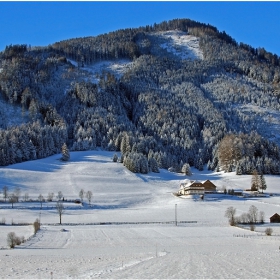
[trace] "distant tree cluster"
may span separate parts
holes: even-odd
[[[252,174],[251,185],[251,190],[254,191],[259,191],[261,190],[262,192],[267,189],[267,187],[265,179],[263,175],[264,174],[258,174],[257,170],[254,170]]]
[[[87,199],[90,206],[92,199],[93,195],[92,191],[89,191],[85,192],[82,188],[79,193],[79,198],[80,196],[81,203],[83,203],[84,197],[84,195]]]
[[[46,125],[42,126],[38,121],[33,123],[23,124],[19,126],[13,127],[9,129],[0,131],[0,164],[2,166],[21,162],[25,161],[38,159],[46,157],[60,152],[61,148],[63,144],[66,140],[67,131],[65,126],[56,126]]]
[[[225,213],[225,217],[228,218],[230,226],[234,226],[239,223],[240,224],[249,224],[264,223],[265,217],[265,213],[262,211],[259,212],[256,206],[252,205],[251,205],[248,212],[247,213],[243,213],[240,217],[236,217],[236,208],[235,208],[231,206],[226,209]]]
[[[25,236],[20,237],[15,234],[15,232],[9,232],[7,236],[7,243],[9,247],[9,248],[13,249],[16,245],[20,245],[20,244],[25,242],[26,241],[24,237]]]
[[[271,142],[254,132],[253,132],[249,134],[227,134],[219,143],[217,151],[215,155],[217,157],[216,164],[209,164],[209,169],[214,169],[219,165],[220,170],[225,170],[226,172],[230,172],[235,170],[237,175],[246,174],[252,174],[254,170],[261,174],[280,174],[279,164],[278,164],[280,157],[279,148],[275,143]]]

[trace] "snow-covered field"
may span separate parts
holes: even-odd
[[[59,217],[55,209],[55,202],[44,202],[41,209],[39,202],[20,202],[15,204],[13,210],[10,203],[0,203],[0,221],[4,218],[7,224],[1,226],[0,243],[0,277],[8,279],[15,278],[130,278],[144,279],[173,278],[240,278],[279,278],[280,238],[280,229],[278,224],[269,224],[269,217],[280,210],[280,195],[279,176],[265,176],[268,187],[266,191],[267,196],[262,197],[240,198],[227,195],[207,196],[204,201],[193,198],[180,198],[173,195],[179,188],[180,182],[186,179],[202,180],[211,179],[220,189],[224,187],[245,189],[250,187],[251,176],[237,176],[232,173],[215,173],[207,171],[199,172],[193,169],[193,175],[189,178],[181,174],[174,174],[162,169],[160,174],[151,173],[144,175],[130,173],[122,164],[112,162],[113,153],[103,151],[71,152],[71,162],[59,162],[60,155],[55,155],[48,158],[0,168],[1,186],[8,186],[10,192],[16,187],[20,188],[22,197],[26,192],[35,201],[41,193],[46,198],[48,193],[62,191],[64,198],[65,211],[62,216],[62,225],[59,225]],[[233,205],[237,210],[236,216],[248,211],[251,205],[255,205],[259,211],[265,211],[265,224],[256,226],[256,231],[229,226],[224,214],[228,207]],[[12,232],[30,239],[14,249],[7,249],[7,233]],[[81,188],[92,191],[93,199],[90,206],[85,200],[83,207],[68,200],[78,199]],[[33,230],[32,225],[20,226],[11,223],[32,223],[39,217],[42,223],[41,230],[32,238]],[[272,236],[266,236],[263,231],[270,226],[273,230]],[[176,213],[178,224],[174,225]]]

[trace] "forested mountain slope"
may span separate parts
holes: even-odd
[[[202,170],[206,163],[209,169],[236,170],[237,174],[251,174],[254,168],[263,173],[280,174],[279,134],[280,58],[262,49],[255,49],[244,43],[239,44],[224,32],[219,32],[215,27],[186,19],[177,19],[150,26],[120,30],[97,36],[65,40],[46,47],[37,48],[20,45],[7,46],[0,54],[0,93],[1,97],[0,124],[0,166],[48,156],[52,154],[59,153],[64,142],[73,150],[87,150],[99,148],[114,151],[121,151],[121,161],[133,172],[157,172],[159,168],[171,168],[177,172],[190,165]],[[12,112],[18,112],[15,117]]]

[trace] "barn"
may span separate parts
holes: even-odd
[[[270,217],[270,223],[280,223],[280,215],[277,213],[274,214],[274,215]]]

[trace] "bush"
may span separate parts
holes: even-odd
[[[37,218],[33,224],[34,230],[34,234],[35,234],[39,231],[40,227],[40,222],[38,218]]]
[[[117,154],[114,154],[113,158],[113,162],[117,162],[118,161],[118,157]]]
[[[19,237],[13,232],[9,232],[11,233],[8,233],[7,237],[7,241],[8,245],[10,248],[14,248],[17,245],[19,245],[25,242],[26,242],[26,240],[24,236]]]
[[[255,230],[255,225],[254,224],[250,224],[250,230],[253,231]]]
[[[16,245],[20,245],[22,242],[21,243],[21,238],[17,236],[15,238],[15,243]]]
[[[273,231],[272,228],[266,228],[265,233],[267,236],[271,236]]]
[[[17,238],[15,233],[13,232],[9,232],[11,233],[8,233],[7,237],[7,241],[8,245],[10,248],[14,248],[16,244],[16,240]]]

